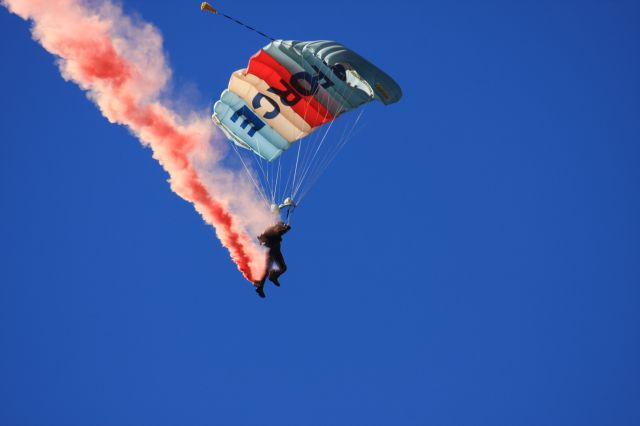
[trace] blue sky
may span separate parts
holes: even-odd
[[[313,4],[285,0],[276,2],[216,2],[216,7],[277,37],[302,40],[335,39],[356,50],[391,74],[404,89],[404,99],[394,106],[368,106],[363,127],[308,196],[283,244],[289,267],[281,288],[267,287],[267,300],[258,299],[194,209],[169,190],[163,170],[123,127],[110,125],[77,87],[62,80],[51,56],[31,40],[26,22],[0,9],[0,323],[0,424],[13,425],[235,425],[354,425],[631,425],[640,424],[640,190],[640,26],[640,5],[634,1],[450,2],[327,1]],[[124,1],[125,10],[155,24],[162,32],[174,73],[175,93],[199,108],[208,108],[229,79],[265,41],[221,18],[200,14],[197,2],[156,2]]]

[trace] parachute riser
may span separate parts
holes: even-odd
[[[292,220],[293,214],[293,213],[295,210],[296,206],[291,206],[287,208],[287,211],[286,216],[284,222],[288,225],[290,225]]]
[[[270,209],[272,212],[277,214],[282,218],[285,223],[290,224],[293,214],[294,210],[296,209],[297,205],[292,199],[291,197],[287,197],[281,205],[275,204],[271,204]],[[283,212],[286,208],[286,213]],[[282,217],[284,213],[284,219]]]

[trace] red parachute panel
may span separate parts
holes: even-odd
[[[251,57],[247,68],[247,72],[260,78],[264,81],[271,87],[279,91],[285,92],[294,90],[294,94],[301,99],[290,107],[312,127],[317,127],[334,119],[334,116],[313,96],[306,96],[296,90],[289,84],[292,75],[286,68],[264,50],[261,50]]]

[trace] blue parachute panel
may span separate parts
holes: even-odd
[[[343,66],[355,70],[360,77],[366,81],[373,90],[375,98],[387,105],[397,102],[402,96],[402,91],[399,85],[386,73],[353,51],[336,42],[330,41],[316,41],[314,42],[306,42],[302,50],[305,57],[312,55],[331,68],[336,70],[336,66]]]
[[[302,53],[295,48],[296,44],[300,44],[300,42],[293,42],[277,40],[271,43],[263,49],[291,71],[295,70],[295,64],[302,68],[310,75],[317,75],[318,71],[314,69],[314,65],[318,67],[315,61],[311,62],[302,57]],[[348,98],[351,91],[345,84],[331,75],[333,72],[321,64],[320,70],[328,76],[332,80],[333,86],[327,88],[326,90],[333,99],[339,104],[340,108],[337,110],[329,108],[334,115],[350,110],[356,107],[357,105],[350,103]],[[327,107],[330,106],[322,99],[318,99]]]
[[[232,136],[232,140],[238,145],[251,150],[264,159],[270,161],[276,158],[289,147],[289,143],[253,111],[245,102],[232,92],[225,90],[222,94],[220,100],[215,103],[213,117],[227,136]]]

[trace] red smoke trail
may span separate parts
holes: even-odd
[[[122,14],[120,9],[107,1],[93,7],[80,0],[2,0],[4,5],[12,12],[33,22],[32,35],[48,51],[56,56],[63,77],[78,84],[98,106],[103,114],[110,122],[126,125],[144,144],[152,149],[153,155],[168,173],[172,190],[186,200],[192,202],[205,221],[215,227],[217,235],[244,276],[251,281],[257,280],[264,273],[264,253],[250,236],[272,219],[253,192],[246,189],[241,180],[225,170],[208,170],[199,174],[197,163],[215,164],[217,157],[209,144],[211,137],[210,122],[199,118],[184,120],[158,99],[171,75],[164,58],[161,35],[148,23],[136,23]]]

